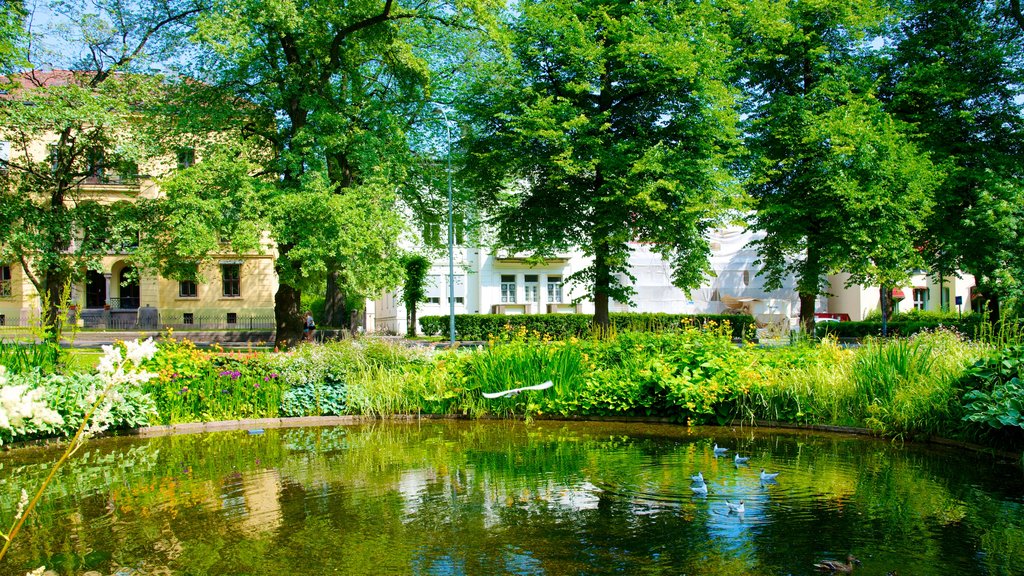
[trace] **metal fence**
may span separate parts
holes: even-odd
[[[173,328],[177,330],[274,330],[276,326],[275,317],[271,314],[219,313],[162,313],[155,309],[146,307],[134,310],[113,309],[109,310],[91,309],[82,310],[78,318],[83,328],[90,329],[125,330],[160,330],[166,328]],[[40,320],[39,315],[16,314],[0,314],[0,327],[21,328],[39,326]],[[73,311],[68,318],[69,323],[76,319]]]

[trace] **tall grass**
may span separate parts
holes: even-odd
[[[852,376],[855,353],[851,350],[841,347],[834,338],[824,338],[819,345],[811,342],[799,342],[789,347],[755,351],[756,357],[752,368],[745,373],[750,381],[742,412],[747,418],[808,423],[826,423],[836,425],[859,425],[859,415],[854,402],[855,391]]]
[[[750,371],[753,381],[743,407],[746,417],[820,424],[864,426],[883,434],[939,434],[959,425],[960,408],[957,381],[971,364],[984,354],[988,347],[980,343],[966,341],[954,332],[939,330],[920,334],[908,339],[869,339],[858,349],[844,349],[828,338],[817,346],[800,345],[790,350],[763,351]]]
[[[890,434],[919,433],[935,434],[959,425],[960,404],[957,382],[967,368],[986,352],[987,345],[968,342],[952,331],[940,330],[918,334],[911,338],[886,341],[869,341],[858,354],[853,373],[857,394],[856,402],[864,408],[864,424],[881,432]]]
[[[50,342],[20,344],[22,343],[6,342],[0,341],[0,365],[6,366],[9,372],[16,374],[27,372],[37,369],[44,373],[53,373],[58,371],[61,365],[62,357],[62,351],[60,347]]]

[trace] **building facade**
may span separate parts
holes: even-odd
[[[274,265],[275,247],[267,237],[259,253],[233,254],[227,248],[199,271],[205,282],[180,282],[161,277],[145,270],[135,270],[131,245],[102,256],[88,268],[79,270],[79,280],[70,287],[69,313],[83,326],[121,329],[174,327],[197,328],[274,328],[274,295],[278,286]],[[189,167],[197,160],[193,148],[183,147],[168,157],[151,159],[146,165],[131,166],[132,174],[121,174],[114,167],[105,165],[101,151],[83,163],[86,175],[76,179],[76,185],[66,204],[87,200],[105,204],[158,198],[161,194],[157,180],[177,169]],[[0,326],[21,326],[39,324],[40,300],[35,286],[18,259],[0,263]],[[57,134],[43,136],[31,141],[18,141],[10,129],[0,126],[0,169],[7,170],[15,166],[36,166],[49,157],[56,167],[53,152]],[[9,78],[19,88],[3,93],[0,97],[20,105],[31,105],[31,91],[59,87],[83,80],[78,73],[59,71],[37,71]],[[70,251],[77,249],[73,230]],[[24,98],[18,92],[23,90],[30,97]]]

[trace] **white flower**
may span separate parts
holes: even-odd
[[[110,374],[116,371],[124,361],[120,347],[112,345],[103,345],[104,356],[100,360],[97,366],[97,371],[101,374]]]
[[[45,392],[43,388],[28,389],[27,385],[2,385],[0,389],[0,428],[22,431],[31,428],[44,428],[48,425],[63,423],[63,419],[58,413],[50,408],[43,399]]]
[[[45,566],[41,566],[36,569],[29,572],[27,572],[25,576],[42,576],[45,574],[46,568]]]
[[[151,337],[142,342],[137,340],[126,343],[127,359],[137,366],[141,365],[142,362],[153,357],[157,351],[157,345]]]

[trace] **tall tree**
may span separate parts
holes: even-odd
[[[463,110],[472,123],[467,136],[469,182],[477,187],[481,203],[497,227],[498,244],[543,259],[573,245],[594,260],[569,278],[585,285],[595,301],[595,325],[608,327],[610,298],[628,303],[633,292],[626,281],[631,241],[647,242],[671,262],[674,284],[684,288],[698,286],[707,272],[710,249],[704,233],[724,219],[740,195],[727,168],[737,137],[735,95],[728,82],[729,41],[717,3],[533,0],[518,3],[511,17],[510,58],[480,69],[479,79]]]
[[[992,316],[997,319],[999,298],[1020,297],[1024,288],[1024,150],[1024,52],[1021,48],[1024,31],[1002,17],[998,6],[983,0],[893,1],[898,19],[888,35],[891,43],[884,60],[887,70],[883,96],[893,115],[916,126],[922,147],[942,162],[948,176],[935,195],[936,208],[929,219],[925,256],[934,273],[949,276],[960,270],[973,274],[990,305]]]
[[[140,2],[128,5],[121,2],[102,0],[83,6],[76,3],[56,3],[51,27],[41,31],[32,46],[46,46],[43,40],[60,41],[61,53],[30,52],[25,55],[30,68],[9,76],[15,85],[0,102],[0,139],[10,143],[8,158],[0,161],[4,181],[0,186],[0,260],[18,262],[48,307],[44,312],[45,323],[55,327],[62,290],[113,248],[131,241],[138,231],[123,224],[139,220],[123,216],[129,204],[102,202],[82,185],[112,178],[135,178],[148,151],[142,141],[131,137],[147,102],[159,91],[159,78],[131,73],[170,48],[188,21],[203,8],[193,0]],[[57,63],[74,71],[42,71],[34,67]]]
[[[5,0],[0,7],[0,74],[8,74],[20,68],[26,63],[24,45],[27,36],[24,22],[26,15],[24,4],[21,0]]]
[[[852,272],[851,282],[891,285],[904,279],[920,261],[915,242],[930,205],[930,194],[937,177],[927,156],[920,153],[906,134],[907,128],[889,117],[874,98],[871,71],[866,67],[867,33],[880,24],[885,12],[872,0],[843,3],[760,0],[748,4],[742,18],[736,20],[744,45],[750,160],[749,189],[756,202],[750,225],[765,234],[757,243],[769,286],[779,286],[784,275],[794,273],[800,300],[800,319],[803,329],[812,331],[815,300],[825,289],[826,275],[841,271]]]
[[[298,341],[301,334],[300,299],[301,291],[328,284],[337,294],[366,296],[399,285],[401,272],[396,245],[401,219],[395,208],[398,185],[404,178],[408,152],[406,112],[423,107],[430,75],[415,43],[429,38],[434,27],[467,26],[488,7],[489,1],[417,2],[358,0],[353,2],[278,0],[220,0],[200,24],[196,38],[203,55],[188,72],[209,86],[192,92],[226,94],[238,113],[232,120],[238,136],[254,140],[271,153],[260,170],[273,183],[266,201],[278,254],[276,265],[280,286],[274,301],[278,341],[285,345]],[[208,105],[187,107],[201,117],[208,116]],[[333,307],[343,298],[331,295]]]

